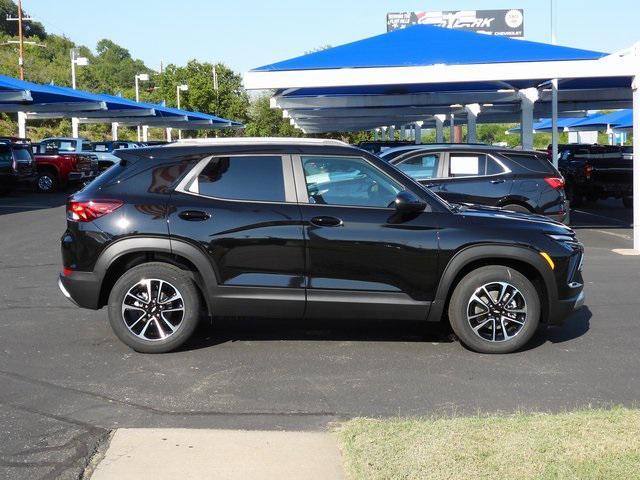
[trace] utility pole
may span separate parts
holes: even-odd
[[[23,21],[30,21],[33,19],[30,17],[24,17],[22,9],[22,0],[17,0],[18,10],[18,16],[14,17],[6,16],[8,21],[18,21],[18,31],[19,57],[18,61],[19,69],[19,75],[21,80],[24,80],[25,75],[24,74],[24,34]],[[15,43],[13,42],[6,42],[9,43]],[[29,43],[35,43],[34,41]]]

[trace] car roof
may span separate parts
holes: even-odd
[[[182,139],[167,145],[167,147],[193,146],[208,145],[206,146],[247,145],[281,144],[298,145],[323,145],[348,146],[348,144],[339,140],[331,139],[305,138],[291,137],[224,137],[220,138],[208,138]]]
[[[407,146],[401,146],[384,150],[378,155],[383,158],[390,153],[403,152],[407,152],[417,150],[423,150],[427,151],[432,150],[462,150],[466,151],[470,150],[479,151],[507,152],[512,153],[540,153],[533,150],[523,150],[497,146],[480,143],[434,143],[432,144],[418,144]]]

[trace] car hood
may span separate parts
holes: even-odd
[[[474,218],[480,218],[489,221],[495,221],[499,223],[518,228],[529,228],[535,230],[544,230],[545,232],[558,234],[573,235],[573,230],[569,227],[559,222],[542,215],[508,211],[500,208],[481,205],[469,204],[457,204],[453,206],[456,210],[456,214]]]

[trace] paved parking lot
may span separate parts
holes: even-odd
[[[60,267],[59,238],[64,229],[64,195],[21,195],[0,198],[0,431],[0,478],[77,478],[88,458],[113,427],[173,427],[322,429],[331,421],[358,415],[379,416],[482,411],[561,410],[590,405],[635,404],[640,396],[638,339],[640,335],[640,257],[626,257],[610,252],[614,248],[631,248],[631,212],[623,209],[620,202],[605,202],[573,213],[574,224],[587,249],[585,271],[587,302],[564,326],[540,331],[530,349],[507,356],[477,355],[462,348],[443,327],[387,322],[278,322],[251,320],[223,320],[214,328],[201,327],[198,337],[177,354],[136,355],[113,336],[106,320],[106,313],[77,309],[59,294],[55,280]]]

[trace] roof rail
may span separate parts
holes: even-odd
[[[263,144],[284,144],[307,145],[324,145],[347,146],[349,145],[343,141],[332,139],[304,138],[293,137],[223,137],[219,138],[205,138],[183,139],[167,145],[167,147],[184,146],[213,145],[240,145]]]

